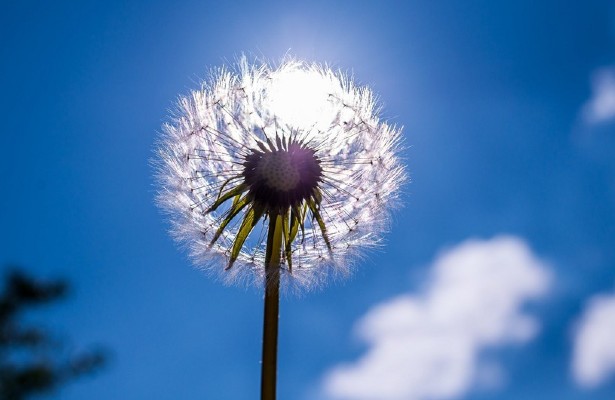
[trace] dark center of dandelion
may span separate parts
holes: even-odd
[[[243,175],[249,188],[249,194],[254,201],[266,205],[270,210],[283,212],[290,207],[298,205],[311,196],[316,188],[322,176],[322,169],[320,165],[320,161],[312,149],[296,142],[291,142],[286,146],[280,143],[277,148],[270,144],[271,150],[262,145],[260,150],[254,150],[245,158]]]

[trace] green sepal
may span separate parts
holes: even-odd
[[[289,231],[289,213],[288,211],[283,214],[282,218],[283,236],[285,243],[285,256],[288,266],[289,272],[292,273],[292,243],[293,239],[292,235]]]
[[[206,212],[208,213],[214,211],[222,204],[229,199],[238,195],[239,195],[248,189],[247,185],[243,183],[231,189],[223,194],[221,193],[218,198],[210,208]]]
[[[240,194],[239,194],[234,197],[233,202],[231,208],[231,209],[235,207],[238,203],[239,201],[245,199],[243,198],[242,198]]]
[[[322,194],[319,188],[315,188],[312,193],[314,202],[319,207],[322,201]]]
[[[330,252],[332,251],[332,247],[328,236],[326,226],[319,211],[319,205],[315,203],[314,199],[311,198],[306,200],[307,203],[311,211],[314,218],[317,222],[321,231],[324,240],[327,247]]]
[[[289,234],[291,243],[295,239],[298,232],[300,226],[303,226],[303,221],[301,217],[300,211],[298,210],[297,206],[293,205],[291,210],[290,221],[290,230]]]
[[[214,244],[219,238],[228,224],[229,224],[246,205],[249,204],[249,196],[245,194],[242,198],[240,195],[236,195],[234,199],[231,207],[224,218],[210,243],[210,246]]]
[[[264,205],[257,203],[253,203],[253,204],[245,215],[234,241],[231,252],[229,263],[225,270],[230,269],[238,257],[242,247],[251,231],[263,215],[265,209]]]

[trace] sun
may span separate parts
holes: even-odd
[[[334,83],[317,71],[310,69],[291,68],[282,70],[272,76],[269,95],[270,109],[280,121],[294,128],[327,128],[318,126],[326,121],[330,121],[329,117],[333,111],[329,98],[335,90]]]

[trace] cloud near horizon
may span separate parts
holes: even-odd
[[[593,125],[615,120],[615,67],[610,67],[597,70],[593,75],[592,80],[592,96],[583,108],[583,115],[586,123]]]
[[[598,295],[590,299],[576,329],[574,340],[574,353],[572,365],[572,371],[576,382],[587,389],[597,387],[615,374],[615,294],[610,295]]]
[[[508,343],[525,343],[537,334],[540,325],[536,319],[524,312],[523,308],[528,300],[543,296],[548,289],[550,278],[547,266],[534,255],[522,239],[510,236],[502,236],[489,240],[469,240],[441,254],[431,266],[431,278],[422,295],[406,294],[398,296],[374,307],[358,322],[355,333],[368,344],[368,349],[358,360],[333,367],[324,377],[323,390],[327,397],[337,399],[367,400],[448,399],[465,393],[482,380],[495,385],[503,378],[498,363],[487,363],[481,351]]]

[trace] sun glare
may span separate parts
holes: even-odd
[[[332,90],[333,83],[314,70],[295,69],[284,70],[272,77],[270,97],[270,106],[275,115],[282,121],[295,128],[318,127],[320,121],[326,121],[331,112],[331,103],[327,101]]]

